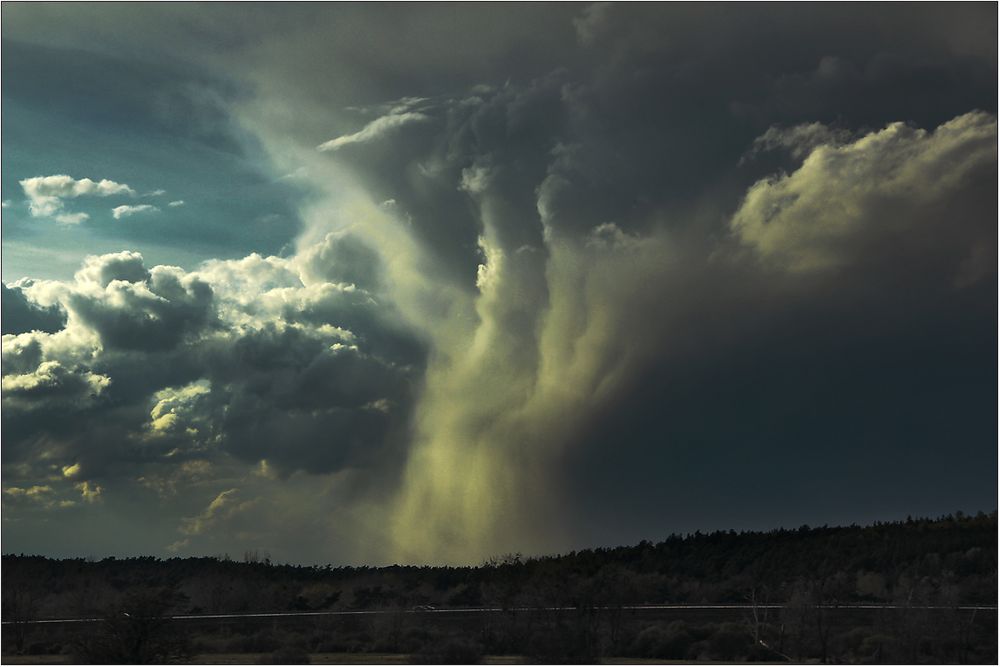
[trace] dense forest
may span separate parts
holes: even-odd
[[[3,653],[69,654],[80,660],[133,662],[179,660],[194,654],[296,652],[301,663],[314,653],[373,652],[408,653],[415,662],[474,662],[484,655],[522,655],[538,661],[589,661],[608,656],[668,659],[775,660],[849,662],[996,662],[997,520],[996,512],[845,527],[806,527],[759,532],[696,533],[625,547],[590,549],[547,557],[498,556],[476,567],[348,567],[279,565],[259,553],[203,558],[50,559],[38,556],[3,556]],[[171,616],[287,611],[316,612],[380,609],[381,614],[295,617],[283,624],[210,626]],[[740,605],[714,614],[635,608],[661,604]],[[67,624],[35,624],[32,620],[98,617],[101,631],[82,633]],[[483,614],[448,617],[447,609],[494,608]],[[124,635],[135,648],[134,632],[143,633],[138,651],[120,647]],[[175,631],[184,622],[191,626],[188,632]]]

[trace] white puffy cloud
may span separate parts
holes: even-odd
[[[183,200],[173,200],[168,203],[168,207],[176,208],[185,205],[185,201]]]
[[[97,181],[87,178],[77,180],[67,175],[54,175],[33,177],[21,180],[20,184],[29,201],[29,210],[33,217],[49,217],[56,216],[59,221],[68,224],[78,223],[86,219],[86,214],[63,213],[64,207],[64,200],[87,196],[106,197],[114,195],[122,195],[135,196],[135,190],[128,185],[105,179]]]
[[[138,205],[122,205],[112,208],[112,214],[115,220],[130,217],[142,213],[151,213],[159,211],[157,207],[146,204],[142,204]]]
[[[91,255],[86,257],[81,268],[74,276],[77,283],[81,285],[94,284],[102,288],[107,287],[113,280],[121,280],[132,283],[145,281],[149,277],[149,273],[144,266],[142,254],[132,251],[122,251],[98,256]]]
[[[63,199],[89,195],[105,197],[116,194],[125,194],[132,195],[136,192],[128,185],[105,179],[97,181],[87,178],[77,180],[67,175],[55,175],[23,179],[20,183],[26,194],[34,200],[49,197],[55,197]]]

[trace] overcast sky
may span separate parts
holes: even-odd
[[[2,27],[3,551],[59,556],[240,554],[251,549],[296,563],[472,563],[508,551],[536,554],[662,538],[673,532],[848,523],[997,508],[997,6],[991,3],[890,5],[366,4],[4,3]]]

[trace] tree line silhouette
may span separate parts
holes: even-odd
[[[256,551],[241,557],[60,559],[20,555],[3,555],[4,653],[70,653],[83,661],[140,663],[179,660],[194,653],[247,652],[306,659],[309,653],[373,651],[410,654],[413,662],[473,662],[484,653],[525,655],[542,662],[591,661],[603,656],[673,659],[776,660],[839,662],[996,662],[996,611],[962,608],[997,604],[997,516],[995,512],[849,526],[672,535],[661,542],[575,551],[562,555],[531,557],[509,554],[469,567],[278,565]],[[168,620],[171,615],[344,610],[383,610],[370,618],[323,617],[271,625],[235,624],[227,627]],[[678,610],[640,613],[631,607],[662,604],[737,604],[741,609],[695,614]],[[103,618],[99,633],[30,623],[43,618]],[[417,610],[488,607],[497,611],[468,617],[412,613]],[[837,609],[858,604],[887,605],[881,610]],[[178,623],[188,623],[188,632],[177,633]]]

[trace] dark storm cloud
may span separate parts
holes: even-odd
[[[871,519],[891,514],[989,508],[996,495],[993,364],[996,323],[996,6],[858,6],[600,5],[336,6],[255,7],[234,24],[231,8],[160,6],[142,12],[68,6],[50,28],[18,6],[4,19],[24,42],[77,47],[84,28],[101,37],[102,50],[199,62],[238,91],[223,103],[233,122],[258,141],[279,175],[302,189],[304,232],[292,256],[210,261],[194,271],[147,266],[129,253],[92,260],[71,283],[24,283],[32,308],[66,309],[66,329],[4,338],[5,427],[16,439],[3,455],[21,490],[93,480],[106,499],[135,479],[160,498],[195,488],[169,538],[175,551],[275,520],[253,494],[269,481],[268,499],[289,512],[288,525],[314,525],[296,483],[326,499],[322,511],[349,518],[350,557],[466,561],[517,549],[539,551],[656,536],[671,530]]]
[[[861,8],[858,13],[733,7],[670,11],[662,7],[604,7],[585,15],[589,37],[577,52],[555,55],[521,67],[521,79],[496,88],[470,86],[445,98],[431,97],[419,109],[426,122],[412,126],[407,134],[377,148],[359,143],[346,159],[380,198],[395,201],[442,257],[450,257],[465,276],[474,270],[476,221],[467,198],[455,190],[463,174],[490,174],[493,187],[505,189],[504,205],[512,209],[498,233],[514,234],[508,245],[538,244],[532,193],[549,170],[548,194],[555,225],[568,225],[581,234],[610,219],[626,229],[671,217],[674,226],[692,218],[691,209],[725,214],[746,187],[773,167],[769,164],[739,164],[739,159],[769,127],[837,121],[854,130],[875,130],[902,119],[930,128],[971,110],[996,108],[995,63],[978,56],[975,39],[964,44],[973,53],[953,54],[968,34],[980,34],[974,10],[956,13],[942,35],[933,13],[918,12],[910,23],[913,33],[895,31],[893,14]],[[304,97],[323,86],[303,78]]]
[[[262,329],[226,343],[211,356],[207,375],[225,398],[215,414],[223,434],[222,447],[239,458],[254,464],[264,458],[279,471],[302,469],[317,473],[333,471],[347,466],[379,464],[379,458],[390,456],[396,430],[404,426],[412,395],[411,372],[364,353],[353,344],[335,343],[304,328],[284,327],[280,330],[266,324]]]
[[[85,121],[121,132],[153,131],[183,136],[185,140],[199,142],[218,150],[237,153],[242,150],[229,131],[228,121],[218,101],[233,92],[221,80],[207,77],[201,72],[174,59],[152,62],[148,59],[123,58],[119,55],[96,53],[85,45],[67,49],[20,41],[21,35],[5,36],[3,47],[4,94],[22,105],[50,110],[60,110],[68,106],[74,110],[65,120],[75,122]]]
[[[139,280],[112,278],[104,282],[109,271],[114,272],[118,259],[111,259],[97,271],[101,276],[101,291],[83,290],[74,293],[67,301],[67,308],[84,325],[97,333],[104,348],[110,350],[146,350],[169,349],[180,343],[186,336],[197,335],[213,324],[213,293],[211,287],[201,280],[184,276],[183,270],[167,267],[156,267],[148,274],[141,265],[141,257],[132,256],[132,260],[139,263],[134,269]],[[85,268],[77,277],[78,282],[88,272]]]
[[[631,450],[626,481],[654,468],[669,479],[675,460],[705,461],[694,442],[730,449],[738,467],[746,432],[738,422],[714,432],[707,424],[742,412],[739,404],[691,403],[675,392],[654,406],[644,397],[656,386],[702,386],[693,365],[727,387],[752,385],[756,421],[770,424],[767,458],[790,476],[806,463],[807,433],[844,412],[870,434],[840,443],[841,456],[854,457],[877,432],[887,451],[910,450],[934,470],[933,442],[949,419],[968,419],[946,382],[907,396],[913,377],[880,362],[904,358],[928,344],[912,323],[951,318],[983,355],[991,306],[981,286],[994,279],[996,148],[995,60],[972,47],[959,55],[959,33],[973,28],[974,9],[937,35],[932,15],[917,16],[913,33],[895,34],[891,15],[862,9],[860,38],[844,14],[741,9],[673,13],[644,7],[631,13],[617,7],[590,10],[577,25],[586,53],[570,68],[540,65],[536,77],[439,97],[421,111],[429,118],[387,148],[357,144],[350,155],[333,155],[361,177],[376,199],[391,199],[434,255],[477,266],[478,312],[490,351],[469,360],[488,370],[503,364],[513,403],[491,403],[491,371],[467,371],[457,362],[442,372],[456,379],[469,372],[467,404],[458,395],[423,404],[429,419],[443,425],[464,404],[470,419],[465,425],[432,427],[416,451],[426,450],[439,468],[410,467],[414,507],[429,496],[442,521],[429,538],[403,532],[404,552],[448,558],[450,536],[474,531],[484,507],[500,502],[517,515],[515,498],[497,499],[505,475],[530,477],[505,452],[523,447],[564,450],[569,469],[539,460],[550,488],[568,491],[532,497],[537,518],[550,502],[574,517],[593,487],[609,488],[599,499],[617,508],[620,488],[604,477],[600,463],[619,428],[647,448]],[[807,349],[822,355],[851,355],[836,367],[879,378],[870,385],[892,390],[877,413],[861,418],[851,400],[824,389],[823,370],[804,375],[785,355],[808,355]],[[586,351],[561,370],[567,383],[579,364],[618,384],[601,399],[597,382],[582,406],[542,392],[556,350],[550,344]],[[536,542],[527,509],[516,527],[477,537],[489,550],[520,541],[545,549],[567,538]],[[950,415],[922,433],[899,420],[913,401],[927,402],[930,394]],[[494,481],[474,477],[450,490],[420,482],[449,475],[442,460],[495,469]],[[847,498],[849,509],[837,515],[825,501],[805,499],[782,522],[808,516],[878,515]],[[592,273],[583,280],[559,250],[559,241],[588,246]],[[990,390],[971,366],[974,355],[961,359],[968,405]],[[849,485],[851,468],[838,465],[833,441],[817,436],[824,464]],[[753,340],[757,369],[715,365]],[[575,413],[575,426],[543,427],[544,419],[510,413]],[[991,423],[983,421],[965,432],[991,452]],[[612,265],[606,282],[597,282],[600,264],[618,253],[631,258]],[[806,335],[790,324],[800,317],[826,324]],[[664,501],[653,483],[632,493],[653,503]],[[726,523],[717,505],[691,521]],[[948,472],[951,486],[976,469],[958,464]],[[574,298],[584,305],[574,317],[559,315]],[[656,521],[650,514],[630,536],[635,540]],[[953,300],[964,304],[961,319],[943,305]],[[920,490],[894,478],[915,503]],[[551,534],[552,515],[545,515],[537,532]],[[552,322],[563,323],[551,341],[544,331]],[[778,147],[785,155],[745,157]],[[455,509],[471,496],[475,510]],[[469,252],[475,233],[480,253]],[[985,499],[996,484],[985,480]],[[725,465],[727,484],[736,472]]]
[[[5,283],[2,287],[2,314],[0,318],[3,334],[18,334],[36,330],[51,333],[62,329],[65,323],[65,314],[56,306],[44,308],[32,303],[28,300],[19,286],[8,287]]]
[[[749,312],[739,316],[739,298],[725,316],[704,312],[691,323],[692,334],[715,341],[710,355],[703,343],[694,346],[695,354],[661,359],[643,371],[629,391],[623,391],[565,459],[563,473],[580,508],[579,543],[636,541],[658,522],[673,531],[849,523],[912,514],[935,514],[950,506],[978,506],[988,502],[995,480],[978,469],[995,467],[997,453],[985,444],[994,434],[988,418],[996,401],[994,367],[996,314],[991,279],[965,290],[950,289],[948,273],[937,273],[934,287],[919,278],[899,283],[901,274],[866,270],[854,280],[809,281],[777,300],[762,303],[755,291],[735,292]],[[614,442],[621,456],[607,457],[608,442]],[[757,285],[776,296],[776,284]],[[726,329],[734,320],[742,324],[737,332]]]
[[[372,300],[353,287],[320,282],[306,288],[284,260],[260,258],[212,265],[199,274],[161,265],[148,270],[136,252],[89,258],[72,283],[42,281],[32,286],[43,301],[55,301],[71,315],[65,328],[53,333],[37,332],[4,336],[4,427],[8,437],[5,464],[37,466],[48,460],[79,464],[82,473],[112,489],[160,467],[201,459],[218,463],[230,455],[253,466],[264,459],[273,472],[305,470],[315,473],[375,464],[399,440],[412,397],[410,381],[421,362],[420,350],[388,326],[389,316],[353,315]],[[369,339],[381,343],[380,324],[399,341],[393,349],[370,348]],[[263,287],[271,279],[272,289],[246,294],[239,290],[247,280]],[[313,269],[322,271],[323,259],[313,258]],[[343,326],[358,323],[358,334]]]

